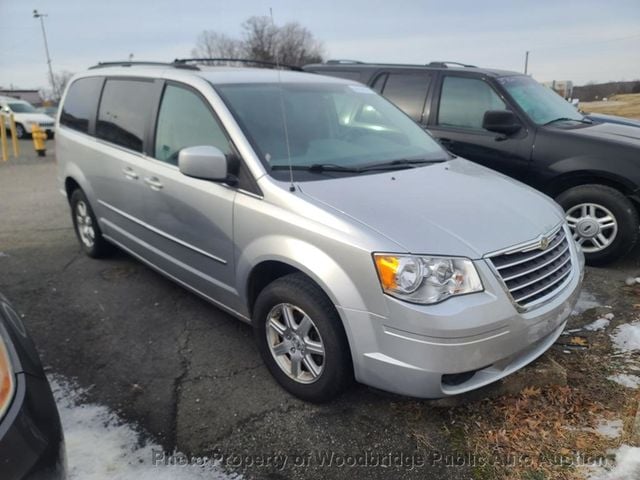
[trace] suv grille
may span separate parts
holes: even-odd
[[[54,123],[52,122],[40,122],[39,125],[41,127],[53,127],[54,125]]]
[[[569,244],[564,228],[561,227],[547,236],[548,246],[543,249],[540,244],[523,248],[522,250],[496,255],[489,258],[511,295],[514,301],[519,307],[526,308],[534,305],[541,299],[558,293],[571,272],[572,264]]]

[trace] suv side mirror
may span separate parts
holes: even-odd
[[[227,180],[228,172],[227,160],[225,154],[220,150],[213,146],[194,146],[181,149],[178,156],[178,166],[181,173],[191,177],[215,181],[223,181]]]
[[[506,110],[489,110],[484,114],[482,127],[486,130],[506,135],[510,135],[519,131],[523,127],[513,112]]]

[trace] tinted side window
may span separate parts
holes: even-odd
[[[168,85],[165,90],[158,116],[155,145],[155,158],[176,165],[179,151],[184,147],[208,145],[218,147],[224,154],[229,154],[231,150],[230,144],[221,127],[212,114],[209,108],[199,96],[190,90],[172,85]]]
[[[450,76],[446,76],[443,82],[438,117],[438,125],[478,129],[482,129],[484,113],[488,110],[505,110],[507,107],[494,90],[484,80],[478,79]]]
[[[142,152],[146,125],[150,110],[153,91],[151,82],[139,80],[107,79],[101,99],[96,128],[96,135],[100,138],[135,151]]]
[[[82,78],[75,81],[70,86],[63,105],[60,118],[60,124],[81,132],[88,133],[90,121],[95,117],[96,111],[101,89],[103,78],[99,77],[91,77],[89,78]]]
[[[384,86],[383,95],[415,120],[420,122],[422,115],[425,101],[431,77],[430,74],[420,73],[390,73]]]

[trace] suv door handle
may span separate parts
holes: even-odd
[[[163,185],[157,177],[145,177],[144,182],[151,187],[151,189],[157,191],[163,188]]]
[[[137,180],[139,178],[137,173],[130,167],[127,166],[122,169],[123,174],[128,178],[133,180]]]

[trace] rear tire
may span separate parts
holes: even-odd
[[[595,266],[606,264],[618,259],[626,254],[634,247],[638,240],[640,225],[638,212],[630,200],[618,190],[607,186],[594,184],[574,187],[560,194],[556,199],[566,212],[566,218],[572,231],[574,238],[582,247],[587,264]]]
[[[83,250],[89,257],[96,258],[102,258],[108,256],[113,250],[113,246],[103,238],[99,225],[92,209],[84,192],[79,188],[72,192],[70,200],[71,213],[74,228],[77,237]]]
[[[345,390],[353,381],[353,367],[348,343],[341,320],[333,304],[321,288],[302,273],[294,273],[280,278],[271,283],[259,294],[255,304],[253,319],[254,333],[261,356],[271,373],[284,389],[303,400],[320,403],[333,399]]]

